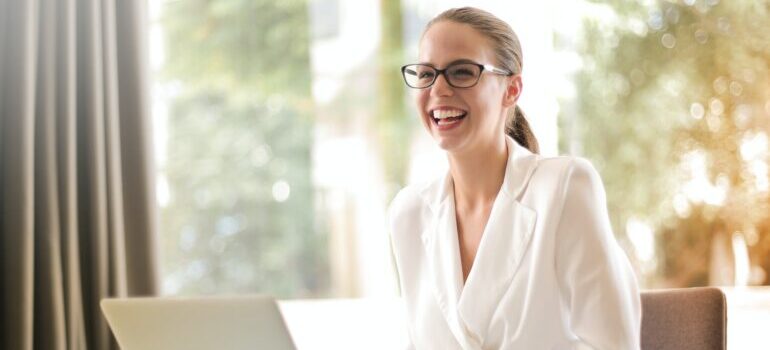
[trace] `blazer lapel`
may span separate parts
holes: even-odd
[[[482,344],[492,317],[518,268],[530,242],[536,219],[536,213],[531,209],[524,206],[510,198],[499,196],[494,205],[491,214],[480,243],[473,266],[463,289],[458,304],[458,312],[461,318],[467,323],[467,327],[473,338]]]
[[[430,207],[433,214],[432,221],[424,230],[421,237],[437,303],[458,343],[465,349],[480,349],[491,318],[503,294],[507,289],[528,247],[536,219],[536,213],[518,202],[518,195],[523,191],[536,165],[537,156],[522,148],[511,139],[507,138],[509,156],[503,184],[494,204],[484,231],[472,270],[463,287],[462,274],[456,223],[453,183],[449,173],[442,179],[429,184],[421,190],[421,195]]]
[[[503,184],[494,203],[482,236],[475,260],[458,302],[458,312],[467,325],[468,330],[481,346],[492,317],[509,286],[529,246],[535,226],[537,213],[519,202],[520,197],[537,165],[537,156],[517,144],[512,139],[507,138],[509,155]]]
[[[458,342],[465,349],[472,348],[466,339],[465,327],[458,317],[457,307],[462,287],[462,276],[457,233],[453,188],[451,177],[447,176],[442,180],[423,190],[423,194],[429,201],[433,214],[433,222],[428,225],[421,237],[425,250],[427,263],[435,297],[438,305],[447,322],[448,326]]]

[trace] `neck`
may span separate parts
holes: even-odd
[[[450,173],[453,179],[455,200],[457,207],[473,209],[491,204],[495,199],[503,183],[508,155],[505,136],[493,142],[482,145],[466,152],[449,154]]]

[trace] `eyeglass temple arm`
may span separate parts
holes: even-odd
[[[514,75],[514,73],[507,70],[501,69],[491,65],[485,64],[487,65],[483,65],[484,69],[492,72],[498,74],[509,76]]]

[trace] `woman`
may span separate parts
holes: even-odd
[[[405,65],[402,70],[406,84],[415,89],[415,102],[425,129],[446,153],[450,164],[447,175],[426,184],[406,187],[393,199],[389,214],[390,231],[401,290],[406,303],[411,347],[419,349],[639,349],[641,313],[637,283],[627,258],[617,244],[611,231],[601,179],[588,160],[570,157],[545,158],[538,156],[538,145],[517,102],[522,89],[522,56],[519,41],[509,25],[487,12],[472,8],[459,8],[444,12],[428,23],[419,45],[420,64]]]

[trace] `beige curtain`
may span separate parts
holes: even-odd
[[[154,193],[147,71],[146,4],[143,0],[0,0],[0,262],[2,266],[0,273],[0,349],[116,349],[99,307],[99,301],[104,297],[153,294],[158,291],[157,226]]]

